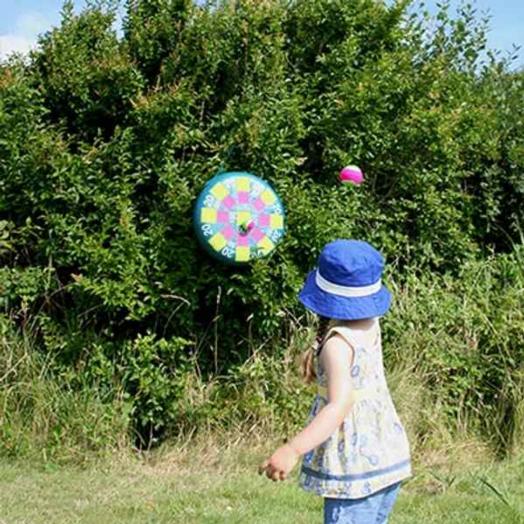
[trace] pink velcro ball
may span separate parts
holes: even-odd
[[[358,185],[362,183],[364,179],[363,171],[357,166],[351,165],[345,167],[340,171],[339,176],[340,181],[344,183],[352,183]]]

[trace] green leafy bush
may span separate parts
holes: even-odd
[[[0,305],[19,327],[30,329],[39,352],[51,355],[59,372],[73,375],[79,389],[90,383],[110,393],[119,383],[130,398],[135,429],[144,437],[176,428],[188,358],[197,362],[204,381],[243,366],[253,347],[262,347],[271,356],[285,331],[285,317],[299,313],[295,295],[324,243],[337,237],[363,238],[380,248],[402,276],[409,268],[441,274],[459,274],[462,264],[495,251],[508,251],[519,240],[524,208],[522,102],[524,76],[491,52],[484,57],[486,27],[466,5],[453,18],[444,6],[434,20],[411,14],[409,1],[392,3],[363,0],[228,1],[197,5],[187,0],[129,0],[122,38],[113,29],[114,12],[91,4],[77,16],[66,2],[60,26],[40,36],[40,47],[25,61],[13,57],[0,65]],[[239,270],[222,266],[205,255],[194,238],[191,221],[192,205],[205,182],[220,169],[247,169],[269,181],[283,197],[287,213],[287,236],[273,255]],[[367,182],[358,188],[338,185],[336,174],[348,162],[363,166]]]
[[[384,323],[385,352],[391,368],[403,367],[410,369],[421,379],[432,399],[432,406],[440,405],[439,409],[448,415],[447,419],[466,426],[491,443],[498,452],[519,449],[524,428],[523,404],[524,341],[522,335],[524,327],[524,251],[520,245],[513,253],[490,258],[482,262],[470,262],[461,269],[460,278],[453,278],[448,275],[437,278],[433,275],[409,276],[400,288],[396,286],[396,304],[390,317]]]

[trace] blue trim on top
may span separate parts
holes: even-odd
[[[385,468],[380,469],[359,474],[333,475],[316,471],[302,464],[301,472],[317,478],[325,480],[339,480],[346,481],[361,480],[370,478],[402,469],[404,467],[410,465],[410,458],[403,461],[389,466]]]

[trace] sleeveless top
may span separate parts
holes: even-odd
[[[359,342],[356,332],[347,326],[336,325],[330,329],[324,338],[324,342],[335,333],[339,334],[352,346],[354,354],[351,370],[351,386],[352,406],[342,423],[327,440],[303,456],[299,477],[299,485],[302,489],[324,497],[353,499],[367,496],[411,476],[411,468],[409,444],[404,428],[396,412],[386,381],[383,364],[379,321],[377,317],[372,328],[375,340],[371,345],[366,346]],[[320,346],[314,359],[317,376],[318,391],[309,413],[307,425],[327,403],[327,376],[319,361]]]

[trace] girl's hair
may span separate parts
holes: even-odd
[[[312,383],[316,378],[316,374],[314,364],[314,356],[319,347],[320,347],[327,332],[330,321],[330,319],[325,317],[319,316],[316,336],[312,345],[302,353],[301,370],[302,377],[307,384]]]

